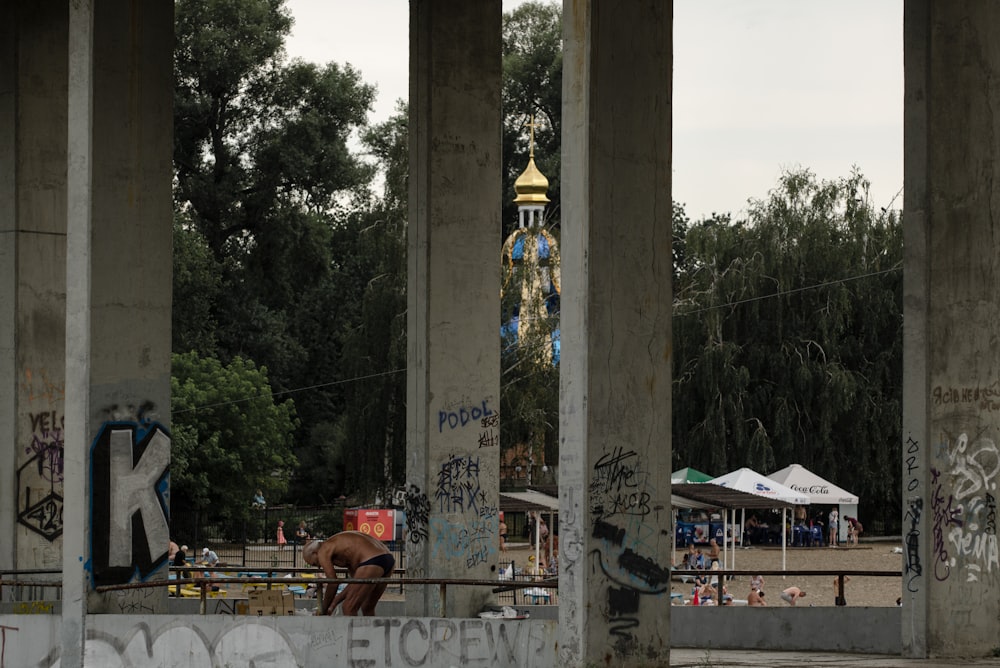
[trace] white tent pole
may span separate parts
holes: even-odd
[[[539,566],[540,538],[540,524],[542,519],[542,515],[541,511],[537,511],[535,521],[535,567],[536,573]]]
[[[787,525],[786,518],[787,508],[782,508],[782,570],[787,570],[786,565],[787,532]]]
[[[552,562],[553,549],[554,543],[554,512],[550,511],[550,515],[548,541],[549,548],[548,553],[548,558],[546,564],[546,573],[549,566]]]
[[[671,527],[672,539],[671,546],[672,544],[671,565],[675,564],[677,547],[676,540],[676,534],[679,511],[676,508],[672,507],[672,512],[671,517],[672,523]]]
[[[724,507],[723,512],[723,568],[729,568],[729,556],[728,545],[726,545],[729,531],[729,509]]]
[[[736,533],[734,527],[733,534],[732,555],[732,559],[730,569],[734,571],[736,567],[735,560],[736,554],[735,541],[735,537]],[[731,525],[735,527],[735,522],[736,516],[735,509],[732,509],[732,520]],[[742,526],[741,529],[742,532]]]

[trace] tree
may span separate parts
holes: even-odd
[[[899,457],[901,421],[902,353],[902,238],[898,213],[873,209],[868,194],[868,183],[858,171],[839,181],[818,182],[809,171],[786,172],[768,198],[752,203],[748,220],[731,223],[728,216],[710,218],[690,226],[685,236],[685,265],[675,290],[674,463],[693,466],[717,475],[744,465],[767,473],[795,462],[823,472],[826,478],[863,496],[871,520],[898,527],[900,502]]]
[[[237,357],[227,366],[212,358],[203,358],[194,352],[172,355],[172,420],[171,513],[174,518],[199,512],[217,520],[247,517],[253,492],[257,487],[265,491],[265,498],[276,498],[285,492],[292,472],[297,463],[291,449],[297,421],[292,400],[275,401],[265,369]]]
[[[335,263],[330,235],[351,195],[366,191],[374,170],[349,149],[348,140],[353,131],[365,128],[375,89],[363,83],[355,70],[332,63],[322,67],[299,61],[286,64],[282,46],[292,24],[281,0],[179,0],[176,9],[177,29],[175,111],[175,198],[190,227],[201,235],[213,256],[223,283],[215,298],[217,352],[223,360],[239,355],[267,364],[279,389],[294,388],[314,346],[296,331],[304,307],[316,293],[325,290]],[[183,328],[192,324],[180,318],[178,339],[199,342],[204,338],[186,333]],[[318,329],[330,331],[329,320]]]
[[[375,91],[349,66],[286,62],[283,45],[292,24],[283,0],[178,0],[176,7],[175,171],[176,181],[174,351],[195,351],[224,365],[244,359],[269,370],[269,381],[277,392],[294,393],[301,422],[296,437],[297,451],[311,466],[301,473],[302,494],[323,491],[329,498],[332,467],[318,457],[341,449],[344,443],[327,441],[346,434],[340,425],[350,392],[344,385],[352,371],[344,363],[345,347],[362,316],[362,299],[369,279],[367,259],[357,259],[357,236],[366,225],[357,213],[371,210],[370,186],[376,169],[348,144],[351,136],[365,130]]]
[[[533,116],[537,125],[534,134],[536,165],[549,180],[549,198],[548,215],[557,227],[560,207],[560,161],[562,94],[562,36],[560,3],[526,2],[504,15],[502,31],[502,57],[503,79],[501,96],[503,108],[503,128],[502,141],[504,186],[503,217],[503,239],[516,227],[517,213],[513,202],[515,181],[528,163],[530,137],[524,124]]]

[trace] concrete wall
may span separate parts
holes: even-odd
[[[727,649],[826,651],[896,655],[900,653],[900,609],[895,607],[798,608],[768,607],[761,608],[739,607],[678,607],[671,610],[671,641],[673,647]]]
[[[143,615],[91,615],[87,617],[86,666],[159,666],[164,668],[221,665],[248,665],[295,668],[302,666],[353,666],[358,668],[380,666],[508,666],[512,668],[550,668],[555,666],[555,622],[528,620],[355,617],[317,617],[308,614],[291,617],[263,617]],[[59,662],[59,617],[47,615],[0,615],[5,666],[49,668]]]
[[[87,620],[86,665],[184,666],[201,665],[266,665],[274,667],[316,665],[363,666],[518,666],[549,668],[564,665],[556,657],[556,621],[533,618],[526,620],[497,620],[396,617],[352,618],[317,618],[302,608],[295,617],[246,617],[219,615],[90,615]],[[672,610],[670,632],[674,647],[725,649],[787,650],[898,654],[900,650],[900,610],[896,608],[676,608]],[[57,608],[36,605],[31,614],[0,614],[0,626],[5,644],[4,666],[49,667],[59,659]],[[197,606],[197,601],[171,601],[186,607]]]

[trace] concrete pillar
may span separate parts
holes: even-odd
[[[61,1],[29,4],[6,2],[0,5],[0,165],[0,378],[9,379],[0,388],[0,424],[5,431],[0,453],[0,529],[13,540],[3,541],[0,564],[21,569],[58,569],[61,564],[61,539],[63,527],[63,460],[66,184],[67,72],[67,6]]]
[[[671,130],[672,2],[564,2],[564,54],[562,168],[562,275],[564,288],[561,301],[560,568],[559,653],[563,665],[665,665],[669,655],[671,410]]]
[[[15,171],[16,120],[16,78],[15,7],[13,2],[0,2],[0,378],[16,379],[17,374],[15,337],[16,329],[16,265],[17,243]],[[15,498],[16,494],[17,440],[17,382],[0,385],[0,445],[0,458],[0,534],[13,538],[16,525]],[[15,540],[6,540],[0,546],[0,569],[12,569],[14,564]]]
[[[1000,124],[995,113],[1000,103],[1000,54],[991,30],[1000,23],[1000,7],[991,2],[942,3],[914,0],[905,5],[904,292],[903,485],[903,653],[913,657],[987,655],[996,647],[1000,624],[1000,557],[997,542],[996,498],[1000,469],[1000,354],[995,337],[1000,315],[1000,218]]]
[[[500,64],[501,0],[412,0],[410,36],[410,189],[408,260],[407,520],[408,538],[407,568],[409,577],[495,579],[498,550],[499,417],[499,294],[501,226]],[[474,616],[492,596],[488,588],[448,587],[444,609],[436,586],[407,588],[407,615]]]
[[[63,578],[62,665],[81,665],[87,612],[158,612],[166,609],[164,588],[99,594],[95,587],[166,577],[168,520],[172,235],[172,93],[173,3],[169,0],[136,3],[125,0],[82,0],[69,6],[66,261],[66,386]]]

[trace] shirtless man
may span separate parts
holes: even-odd
[[[780,597],[790,605],[795,606],[798,599],[806,596],[806,592],[795,586],[788,588],[781,592]]]
[[[766,606],[766,603],[764,599],[763,592],[756,589],[751,589],[747,599],[747,605],[755,607]]]
[[[395,564],[394,557],[382,542],[366,534],[356,531],[343,531],[324,541],[314,540],[307,544],[303,550],[303,559],[308,563],[322,568],[327,578],[336,578],[335,567],[346,568],[349,578],[370,579],[388,577],[392,574]],[[374,616],[377,603],[387,587],[387,583],[375,584],[349,583],[338,595],[336,586],[329,584],[325,587],[322,605],[317,614],[332,614],[339,604],[343,604],[342,613],[346,616],[357,616],[359,609],[363,616]]]

